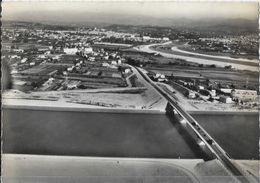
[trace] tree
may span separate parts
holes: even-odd
[[[216,65],[214,64],[213,64],[208,67],[215,68],[216,68]]]
[[[213,99],[211,95],[209,99],[208,100],[208,101],[213,102],[214,101],[214,97]]]

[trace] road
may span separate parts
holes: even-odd
[[[151,84],[160,94],[164,96],[167,100],[175,109],[187,122],[194,131],[207,146],[220,162],[229,170],[231,174],[238,178],[241,182],[246,183],[250,182],[248,179],[244,178],[244,173],[233,164],[229,156],[214,140],[198,123],[194,118],[181,107],[178,104],[171,96],[165,92],[158,86],[146,75],[139,69],[137,67],[137,69],[147,82]]]

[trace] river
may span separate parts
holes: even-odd
[[[227,151],[230,156],[235,159],[259,159],[259,129],[258,112],[253,114],[225,114],[227,115],[221,114],[217,114],[213,115],[211,114],[207,114],[193,115],[194,117],[201,125],[217,142],[225,151]]]
[[[233,69],[242,70],[258,71],[258,64],[257,60],[253,60],[239,59],[231,58],[227,59],[220,56],[211,56],[211,57],[204,55],[197,55],[197,53],[186,53],[182,50],[178,49],[174,46],[171,51],[165,51],[155,50],[150,47],[157,46],[166,45],[170,43],[171,42],[166,42],[166,43],[143,45],[135,47],[133,48],[139,51],[150,53],[157,53],[167,58],[176,58],[183,59],[189,62],[192,62],[200,64],[208,64],[208,65],[212,64],[223,67],[231,65]]]
[[[172,120],[167,116],[163,114],[112,113],[80,112],[71,112],[35,110],[17,109],[3,109],[4,132],[3,135],[3,149],[4,153],[60,155],[94,156],[117,157],[135,157],[158,158],[177,158],[192,159],[207,158],[196,143],[191,139],[177,122]],[[258,120],[257,115],[250,115],[245,118],[242,116],[219,116],[195,115],[202,125],[233,158],[245,159],[258,158]]]

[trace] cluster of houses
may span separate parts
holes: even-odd
[[[194,82],[178,79],[173,82],[171,82],[171,84],[185,95],[187,98],[192,99],[201,98],[205,100],[217,100],[222,103],[234,103],[241,104],[250,103],[254,103],[258,101],[258,93],[256,90],[242,89],[229,88],[225,88],[214,86],[207,80],[199,82]],[[149,77],[155,81],[162,82],[167,82],[168,80],[165,76],[165,75],[158,73],[154,74],[150,74]]]
[[[220,90],[222,94],[219,99],[221,101],[219,102],[228,103],[232,103],[233,101],[241,103],[250,102],[256,102],[258,100],[258,96],[257,91],[253,90],[234,89],[227,89],[221,88]]]
[[[248,37],[244,36],[245,37],[240,36],[242,37],[236,37],[218,38],[202,38],[190,40],[188,44],[193,45],[192,49],[195,51],[198,50],[216,52],[220,52],[232,54],[243,55],[255,53],[256,55],[258,48],[258,43],[251,38],[253,37],[247,36]]]

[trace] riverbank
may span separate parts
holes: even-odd
[[[28,101],[22,100],[24,101],[18,100],[12,100],[14,101],[9,101],[10,103],[3,102],[2,108],[5,109],[22,109],[35,110],[56,111],[64,111],[87,112],[116,113],[133,113],[154,114],[165,114],[165,110],[140,109],[136,109],[116,108],[110,108],[97,106],[85,105],[66,105],[58,103],[53,102],[49,103],[47,100],[46,102],[42,101],[40,103],[37,101],[32,101],[33,104],[28,103]],[[203,110],[187,110],[187,112],[191,114],[208,115],[210,114],[215,115],[257,115],[259,111],[227,111],[213,110],[209,111]]]
[[[213,111],[187,111],[189,114],[194,115],[257,115],[260,113],[257,111],[220,111],[214,110],[216,111],[211,110]]]
[[[2,104],[2,108],[7,109],[22,109],[35,110],[56,111],[65,111],[86,112],[95,112],[100,113],[98,112],[111,113],[135,113],[156,114],[165,114],[165,110],[161,110],[143,109],[135,109],[119,108],[105,107],[93,105],[79,104],[73,104],[65,102],[50,101],[46,101],[28,100],[30,101],[22,99],[5,99]]]
[[[192,51],[191,51],[185,47],[184,48],[182,44],[179,48],[179,46],[175,46],[171,47],[171,50],[186,54],[191,54],[197,56],[201,56],[205,58],[206,58],[223,59],[233,61],[235,61],[247,63],[247,62],[252,63],[258,64],[258,60],[254,59],[237,58],[227,56],[217,55],[211,55],[204,53],[199,53]]]
[[[158,48],[157,47],[171,44],[171,42],[166,42],[168,43],[164,43],[145,45],[140,46],[133,48],[135,49],[142,52],[152,53],[156,53],[162,55],[163,57],[170,58],[174,58],[183,59],[189,62],[191,62],[201,64],[211,65],[213,64],[222,67],[229,66],[231,65],[233,69],[242,70],[258,71],[258,68],[257,63],[252,62],[237,61],[240,59],[229,60],[231,59],[217,58],[206,57],[204,56],[192,55],[192,53],[189,54],[181,52],[178,52],[178,50],[171,50],[155,49],[154,47]]]
[[[107,181],[110,180],[114,182],[131,182],[135,179],[141,180],[142,179],[147,180],[148,175],[150,181],[155,179],[155,182],[165,180],[172,181],[170,182],[180,181],[180,177],[187,182],[196,182],[200,181],[204,182],[207,180],[212,182],[217,179],[219,183],[220,180],[227,181],[232,181],[232,179],[226,170],[222,167],[218,161],[205,162],[200,159],[188,159],[184,160],[174,159],[154,159],[150,158],[146,159],[140,158],[108,158],[100,157],[96,158],[92,157],[60,156],[53,156],[14,154],[3,154],[3,176],[5,181],[12,177],[32,177],[32,180],[39,182],[46,180],[63,180],[69,182],[73,180],[93,180],[93,177],[100,177],[94,180],[103,180]],[[258,166],[259,161],[247,161],[246,164],[243,162],[238,164],[258,177]],[[68,180],[66,177],[68,176],[72,177]],[[17,167],[14,172],[13,167]],[[212,172],[217,169],[219,171]],[[127,179],[123,177],[130,177]]]

